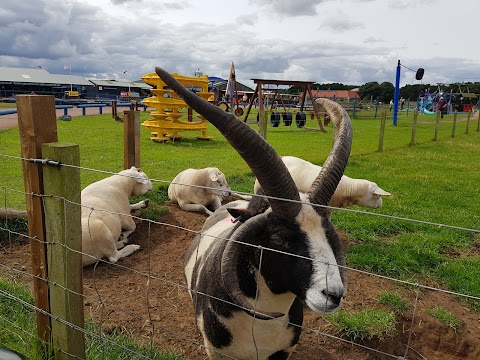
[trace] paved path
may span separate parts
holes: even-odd
[[[18,125],[17,113],[14,114],[0,115],[0,130],[7,129]],[[73,108],[68,109],[68,115],[75,117],[82,116],[82,108],[73,107]],[[99,107],[92,107],[90,108],[86,108],[86,115],[92,115],[99,114]],[[102,114],[112,114],[112,106],[106,106],[102,108]],[[127,107],[119,107],[117,110],[119,116],[122,116],[123,111],[130,109]],[[56,109],[56,114],[57,118],[64,115],[64,109]],[[143,107],[140,107],[139,110],[143,112]],[[7,110],[7,108],[0,108],[2,110]],[[148,110],[153,110],[149,108]]]

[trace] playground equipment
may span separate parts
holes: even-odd
[[[165,142],[169,140],[181,139],[182,137],[179,133],[183,131],[200,131],[201,135],[196,137],[198,139],[209,140],[213,138],[207,135],[207,122],[202,116],[198,115],[200,121],[181,121],[180,118],[186,114],[182,113],[178,110],[187,108],[189,119],[191,115],[191,110],[185,102],[176,93],[171,90],[165,89],[166,85],[158,76],[155,72],[144,75],[142,78],[146,83],[156,87],[150,90],[155,96],[144,99],[142,103],[157,110],[151,113],[153,119],[146,120],[141,124],[146,128],[152,132],[150,139],[156,142]],[[201,91],[195,91],[197,95],[206,100],[211,97],[213,93],[208,92],[208,76],[198,77],[192,77],[182,76],[177,73],[171,75],[183,85],[187,87],[191,87],[193,91],[199,89]]]
[[[440,89],[439,85],[434,93],[430,93],[428,89],[421,91],[417,101],[419,111],[424,114],[431,115],[435,114],[437,110],[437,104],[441,97],[443,97],[447,103],[447,113],[452,113],[452,105],[456,97],[451,93],[447,93]]]
[[[278,85],[285,85],[296,86],[303,89],[302,95],[300,99],[299,109],[300,111],[296,113],[295,120],[297,127],[303,128],[306,121],[306,115],[304,111],[307,94],[309,98],[313,109],[312,115],[316,117],[319,125],[319,131],[326,132],[319,115],[318,109],[316,108],[314,99],[312,93],[311,88],[314,82],[302,81],[277,80],[257,79],[252,79],[256,85],[254,93],[250,100],[245,116],[244,122],[247,122],[250,111],[257,98],[258,100],[258,110],[257,121],[261,127],[259,132],[262,137],[266,137],[266,126],[261,123],[262,116],[261,115],[264,111],[268,111],[268,95],[266,99],[267,103],[264,105],[264,91],[268,93],[271,89],[265,89],[264,86],[277,85],[277,90],[273,93],[278,96]],[[283,114],[283,118],[285,126],[291,126],[293,116],[291,112],[287,110],[283,100],[282,95],[280,95],[280,100],[285,110]],[[278,127],[280,120],[280,114],[276,112],[272,112],[270,122],[273,127]],[[274,96],[272,100],[272,108],[269,110],[272,111],[276,96]]]

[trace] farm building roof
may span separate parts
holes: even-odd
[[[95,85],[99,86],[110,87],[124,87],[122,88],[135,87],[140,88],[148,90],[152,88],[151,86],[147,84],[142,81],[134,82],[122,81],[112,80],[92,79],[88,80]]]
[[[0,67],[0,83],[18,83],[41,84],[70,84],[86,86],[92,86],[91,82],[81,76],[71,75],[51,74],[46,69],[36,68],[22,68]]]

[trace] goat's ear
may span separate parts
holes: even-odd
[[[212,173],[209,174],[209,179],[214,182],[215,182],[219,179],[218,178],[216,174],[212,172]]]
[[[390,196],[391,194],[378,187],[377,187],[374,192],[375,195],[386,196]]]
[[[227,210],[234,219],[235,222],[239,221],[243,223],[244,222],[250,218],[251,218],[253,214],[248,209],[242,208],[244,209],[238,208],[228,208]]]

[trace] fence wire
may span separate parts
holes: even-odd
[[[86,303],[94,303],[98,301],[100,328],[106,323],[105,316],[106,311],[118,311],[126,314],[131,318],[152,328],[147,335],[149,347],[152,351],[157,344],[156,334],[168,335],[199,347],[205,347],[196,332],[196,337],[187,336],[183,331],[164,326],[162,320],[155,319],[153,314],[152,293],[159,282],[177,292],[177,298],[180,293],[194,295],[195,300],[202,296],[238,307],[238,305],[199,291],[169,277],[165,274],[161,276],[153,273],[152,266],[151,249],[154,245],[151,236],[151,229],[153,225],[176,229],[189,233],[192,237],[203,234],[200,231],[181,226],[143,218],[128,214],[123,214],[101,209],[91,209],[100,212],[125,216],[130,216],[136,220],[148,223],[147,249],[147,271],[139,270],[117,263],[113,264],[103,259],[97,259],[93,269],[93,275],[94,295],[87,296],[81,293],[75,292],[53,281],[39,277],[22,270],[18,270],[11,266],[0,264],[4,272],[47,282],[49,285],[59,287],[63,290],[82,297]],[[97,273],[99,264],[106,264],[113,269],[120,269],[123,277],[127,271],[133,275],[143,278],[143,285],[146,296],[145,307],[146,311],[144,315],[138,313],[102,294]],[[420,290],[439,292],[468,299],[479,301],[479,297],[407,281],[335,264],[325,263],[328,267],[332,266],[345,268],[346,270],[381,279],[405,286],[410,286],[416,289],[416,295],[407,344],[403,356],[390,354],[321,330],[320,325],[316,328],[302,326],[302,330],[323,338],[341,342],[387,357],[397,359],[406,359],[410,350],[415,351],[411,347],[411,340],[418,304],[418,299]],[[104,342],[122,349],[141,358],[150,358],[129,349],[105,336],[101,330],[99,334],[83,329],[39,308],[1,289],[0,296],[17,302],[29,310],[41,313],[84,333],[88,337],[100,339]],[[346,211],[373,216],[380,216],[388,219],[405,221],[425,225],[471,232],[480,233],[480,229],[473,229],[376,213],[359,210],[340,208],[331,208],[340,211]],[[59,242],[45,241],[9,229],[6,216],[4,226],[0,226],[0,230],[5,231],[10,235],[51,246],[61,246],[67,251],[79,253],[83,256],[90,255],[73,249]],[[265,251],[275,252],[283,255],[292,256],[311,261],[314,259],[237,241],[240,245],[253,247],[261,251],[259,269],[262,269],[262,258]],[[54,195],[45,195],[22,192],[26,196],[37,196],[43,199],[50,197],[71,205],[82,207],[82,205]],[[119,175],[112,172],[87,168],[77,167],[85,171],[93,171],[109,175]],[[1,186],[6,199],[8,191],[22,193],[21,191]],[[150,179],[153,183],[173,183],[165,180]],[[14,156],[7,156],[24,161],[34,161],[34,159],[26,159]],[[216,237],[220,241],[236,241],[227,238]],[[315,354],[301,354],[306,357],[315,358]],[[285,323],[291,326],[298,327],[295,323]],[[253,194],[239,192],[243,195],[252,196]],[[250,309],[239,307],[248,313]],[[258,315],[269,316],[256,311]],[[272,318],[273,321],[286,321]],[[11,322],[1,317],[5,322]],[[72,166],[65,164],[60,164],[64,166]],[[46,163],[46,158],[41,160]],[[183,312],[184,309],[177,309]],[[26,333],[31,336],[34,334]]]

